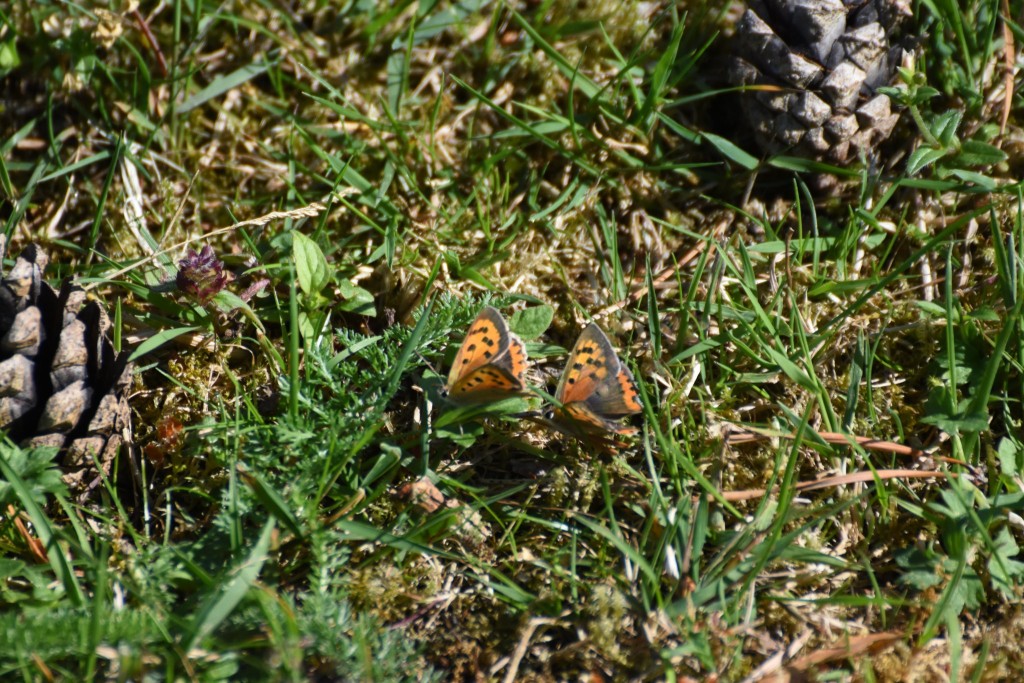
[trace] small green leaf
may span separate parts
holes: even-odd
[[[486,417],[495,417],[523,412],[528,409],[529,405],[524,398],[512,397],[483,405],[476,405],[456,406],[443,413],[435,422],[435,429],[440,430],[447,427],[477,420]]]
[[[325,256],[317,244],[311,239],[296,230],[293,234],[293,255],[300,287],[305,294],[310,295],[319,293],[328,282],[330,275]]]
[[[338,284],[338,290],[343,300],[339,307],[342,310],[357,313],[363,315],[373,315],[376,310],[374,304],[374,297],[370,292],[363,288],[353,284],[346,279],[342,279]]]
[[[129,358],[129,362],[134,361],[161,346],[171,340],[201,328],[194,326],[188,326],[164,330],[151,337],[139,345],[131,354]]]
[[[225,289],[216,294],[211,301],[222,313],[239,313],[255,325],[261,332],[265,330],[263,323],[247,302],[230,290]]]
[[[994,165],[1003,162],[1008,158],[1007,154],[997,147],[987,143],[975,140],[965,140],[962,145],[959,154],[956,155],[955,160],[961,164],[973,167]]]
[[[941,319],[946,317],[946,309],[942,306],[932,302],[922,300],[914,302],[914,305],[931,318],[936,318]]]
[[[322,315],[312,315],[305,311],[300,311],[298,315],[298,319],[297,323],[299,332],[302,338],[306,340],[312,340],[318,337],[319,322],[323,320]]]
[[[544,358],[561,357],[568,354],[568,350],[559,345],[539,342],[531,342],[527,344],[527,350],[530,358],[534,359],[539,358]]]
[[[282,496],[258,475],[252,472],[242,470],[238,473],[242,481],[250,487],[256,497],[271,514],[276,519],[284,525],[291,533],[300,538],[304,537],[305,533],[298,519]]]
[[[794,171],[800,173],[827,173],[843,177],[852,177],[856,175],[856,171],[851,168],[846,168],[804,158],[785,156],[776,156],[771,158],[767,162],[769,166],[783,170]]]
[[[993,540],[995,544],[995,552],[988,562],[988,568],[993,585],[1006,599],[1013,600],[1015,595],[1016,588],[1024,581],[1024,564],[1018,560],[1020,549],[1007,528],[1003,527],[997,533]]]
[[[1010,438],[1003,438],[999,443],[997,449],[997,456],[999,461],[1001,474],[1007,477],[1018,477],[1024,469],[1024,450],[1018,442]]]
[[[913,175],[934,163],[946,155],[946,151],[941,149],[937,149],[930,147],[919,147],[910,155],[907,165],[907,171],[908,175]]]
[[[537,338],[547,330],[552,321],[554,312],[552,307],[548,305],[540,305],[517,311],[512,315],[509,323],[512,330],[523,340],[531,340]]]
[[[361,482],[363,486],[370,486],[380,478],[385,476],[395,468],[402,459],[403,454],[400,448],[388,443],[381,443],[381,452],[367,473],[363,477]]]
[[[387,266],[390,270],[393,267],[395,254],[399,238],[398,233],[398,220],[397,216],[393,216],[389,221],[384,235],[385,258]]]
[[[20,65],[20,58],[17,49],[17,45],[12,33],[8,40],[0,42],[0,77],[4,77]]]
[[[841,281],[837,281],[827,278],[823,278],[812,286],[808,292],[808,296],[813,297],[820,297],[829,294],[841,294],[845,295],[862,291],[877,284],[877,278],[866,278],[854,280]]]
[[[957,129],[962,119],[962,112],[955,110],[950,110],[938,116],[931,126],[933,134],[939,141],[945,149],[954,145],[955,135]]]
[[[450,427],[437,427],[434,431],[434,438],[450,441],[457,446],[464,448],[470,448],[484,433],[484,429],[482,424],[478,422],[472,423],[454,425]]]
[[[989,322],[998,322],[1002,320],[1002,316],[998,312],[991,308],[987,307],[982,307],[968,314],[968,317],[975,320]]]
[[[560,133],[569,127],[569,123],[565,121],[558,120],[554,121],[544,121],[534,124],[529,124],[526,129],[514,128],[510,128],[499,131],[491,137],[496,140],[502,139],[551,135]]]
[[[463,267],[458,274],[460,278],[476,283],[486,289],[493,289],[494,285],[478,270],[476,268],[468,267]]]

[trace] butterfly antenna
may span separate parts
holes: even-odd
[[[414,353],[421,361],[427,367],[436,374],[440,375],[434,364],[427,359],[417,350]]]

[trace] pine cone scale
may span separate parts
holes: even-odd
[[[130,415],[125,394],[131,374],[126,353],[115,353],[108,337],[111,322],[97,302],[88,300],[84,290],[68,282],[57,292],[41,278],[48,258],[37,246],[31,245],[22,252],[9,272],[0,278],[0,427],[15,441],[28,446],[52,446],[61,449],[65,481],[78,495],[87,495],[99,480],[94,455],[103,471],[110,473],[112,462],[130,430]],[[5,250],[6,242],[0,235],[0,258]]]
[[[752,0],[737,25],[735,59],[729,68],[732,82],[742,86],[762,86],[741,95],[741,110],[754,131],[757,143],[767,152],[801,155],[843,163],[853,155],[869,152],[890,134],[898,119],[885,97],[884,107],[874,89],[891,82],[904,50],[894,46],[893,34],[910,11],[903,0]]]

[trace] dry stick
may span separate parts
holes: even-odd
[[[808,628],[800,634],[784,648],[777,651],[740,682],[743,683],[756,683],[766,679],[770,674],[775,674],[783,668],[786,659],[790,659],[803,647],[813,634],[812,630]]]
[[[37,652],[33,652],[29,655],[34,665],[46,680],[52,683],[57,680],[52,671]],[[121,652],[116,652],[115,656],[119,656]],[[110,657],[111,661],[113,661],[113,657]]]
[[[169,74],[167,64],[161,50],[158,42],[152,33],[150,28],[146,20],[136,8],[131,13],[139,27],[156,58],[161,75],[166,78]]]
[[[843,638],[841,645],[833,647],[820,649],[791,662],[786,669],[803,672],[831,661],[845,660],[866,653],[875,653],[887,646],[903,640],[905,634],[898,632],[883,632]]]
[[[708,241],[700,243],[684,255],[680,260],[665,268],[655,276],[652,283],[655,287],[666,281],[680,269],[695,259],[707,249],[709,257],[716,248],[716,241],[732,223],[733,217],[731,213],[728,218],[721,220],[711,232],[711,237]],[[593,319],[598,320],[620,310],[630,304],[639,302],[648,291],[648,287],[644,285],[638,285],[627,298],[606,307],[595,314]]]
[[[528,649],[534,633],[541,626],[546,626],[556,623],[555,619],[539,617],[530,619],[525,626],[523,633],[510,659],[506,673],[503,679],[503,683],[511,683],[515,680],[520,664]]]
[[[824,488],[896,478],[930,478],[946,476],[957,477],[957,473],[934,470],[884,469],[835,476],[809,482],[799,482],[793,486],[798,491],[808,491]],[[959,460],[943,456],[930,456],[927,452],[900,444],[892,442],[831,432],[813,432],[826,443],[837,445],[851,445],[855,443],[864,449],[918,458],[930,458],[970,469],[968,464]],[[784,433],[752,427],[744,426],[741,432],[727,435],[725,441],[731,445],[768,439],[773,437],[794,438],[793,434]],[[767,492],[764,488],[738,491],[723,492],[722,497],[729,502],[746,500],[761,497]]]
[[[813,431],[817,436],[826,442],[835,445],[851,445],[855,444],[867,450],[920,459],[929,458],[943,462],[960,466],[970,469],[970,465],[964,461],[944,456],[933,455],[925,451],[893,442],[839,433]],[[726,438],[726,442],[731,445],[763,440],[775,437],[794,439],[793,434],[747,426],[739,427],[740,432],[729,434]]]
[[[805,492],[825,488],[842,486],[855,483],[870,483],[878,480],[949,477],[956,478],[958,473],[950,472],[901,469],[892,470],[876,470],[829,477],[823,479],[796,483],[793,488],[797,491]],[[743,501],[762,497],[769,491],[765,489],[751,489],[747,490],[721,492],[722,498],[729,502]],[[777,487],[771,491],[778,491]]]

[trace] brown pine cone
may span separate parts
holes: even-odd
[[[744,117],[751,124],[758,144],[768,153],[782,153],[841,163],[868,153],[889,136],[900,116],[891,110],[888,96],[876,93],[876,88],[890,85],[904,54],[893,38],[901,23],[911,15],[907,0],[751,0],[738,25],[734,43],[737,56],[730,68],[730,79],[737,85],[761,87],[740,94]]]
[[[22,252],[12,269],[0,278],[0,426],[12,440],[25,446],[48,445],[61,449],[64,479],[72,493],[85,498],[100,482],[96,461],[107,475],[115,457],[130,435],[130,416],[126,395],[131,373],[126,352],[116,353],[108,335],[112,323],[99,303],[87,300],[84,290],[66,281],[57,292],[41,278],[49,259],[34,243]],[[0,259],[5,252],[6,240],[0,235]]]

